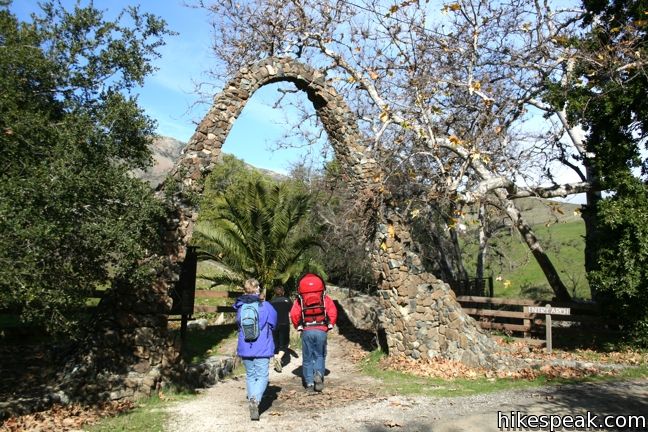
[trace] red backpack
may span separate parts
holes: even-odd
[[[300,304],[302,316],[301,325],[305,327],[319,325],[328,325],[328,318],[326,311],[324,299],[325,293],[325,288],[323,280],[318,276],[314,274],[306,274],[299,282],[297,298]]]

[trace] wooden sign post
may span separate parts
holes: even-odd
[[[570,315],[570,308],[551,307],[550,303],[545,305],[547,306],[542,307],[530,306],[524,307],[524,313],[530,313],[545,314],[546,346],[547,353],[552,353],[552,320],[551,315]]]

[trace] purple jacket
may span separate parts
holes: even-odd
[[[275,347],[272,332],[277,323],[277,313],[273,306],[268,302],[264,301],[260,302],[259,309],[259,336],[257,340],[252,342],[245,342],[240,322],[241,306],[246,303],[250,303],[255,301],[259,301],[259,296],[246,294],[237,299],[234,306],[237,312],[237,322],[239,329],[237,350],[237,354],[241,357],[274,357]]]

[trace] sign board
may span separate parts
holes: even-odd
[[[570,315],[570,308],[552,307],[543,307],[529,306],[524,308],[525,313],[533,313],[549,315],[549,314],[556,315]]]
[[[546,347],[547,353],[552,353],[552,314],[557,315],[570,315],[570,308],[553,307],[549,304],[547,304],[543,307],[531,306],[524,307],[524,312],[527,313],[545,314],[546,343]]]

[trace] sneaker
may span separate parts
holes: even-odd
[[[279,359],[275,357],[274,360],[274,370],[279,373],[283,372],[282,371],[282,365],[280,359]]]
[[[324,386],[322,375],[318,372],[316,372],[314,378],[314,390],[318,392],[320,392],[323,390]]]
[[[254,399],[250,399],[249,402],[250,419],[253,420],[259,420],[259,409],[258,402]]]
[[[305,390],[308,395],[314,395],[315,393],[314,385],[310,384],[312,385],[308,385]]]

